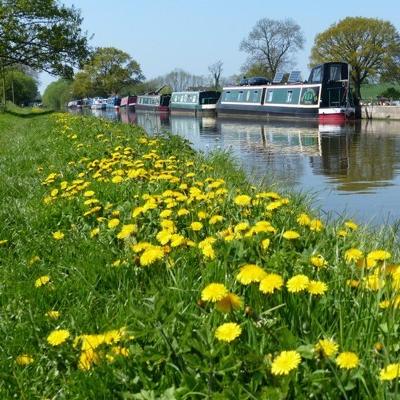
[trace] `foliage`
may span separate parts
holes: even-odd
[[[0,398],[55,398],[61,393],[64,398],[169,399],[311,399],[396,399],[399,394],[396,367],[386,374],[383,368],[398,361],[400,332],[398,325],[399,249],[395,234],[369,235],[352,221],[321,222],[297,196],[288,196],[249,185],[241,172],[233,168],[226,155],[218,154],[207,159],[193,151],[184,140],[169,134],[148,138],[140,128],[102,120],[59,114],[54,119],[39,117],[33,122],[0,116],[0,164],[4,178],[0,186],[0,249],[3,309],[0,327],[3,334],[0,367],[3,383],[0,387]],[[217,329],[230,321],[235,330],[216,336]],[[229,291],[229,301],[213,303],[210,299],[218,298]],[[300,275],[302,286],[294,283]]]
[[[75,98],[85,97],[100,96],[105,97],[118,94],[126,86],[136,84],[140,82],[144,79],[140,66],[130,55],[118,49],[111,47],[104,47],[96,49],[88,63],[84,66],[83,70],[76,74],[72,89]]]
[[[153,79],[153,81],[158,88],[164,85],[168,86],[174,91],[182,91],[187,90],[191,88],[196,88],[208,86],[209,82],[205,77],[191,74],[181,69],[177,68],[170,72],[165,75]]]
[[[266,77],[271,75],[269,70],[267,66],[265,64],[261,63],[250,63],[252,64],[247,64],[242,67],[242,71],[244,76],[247,77]]]
[[[27,66],[37,70],[44,70],[51,74],[71,76],[73,67],[79,65],[88,55],[87,39],[81,28],[82,19],[78,10],[61,5],[55,0],[0,0],[0,64],[4,67],[12,66],[19,64]]]
[[[388,21],[373,18],[357,17],[348,17],[331,26],[325,31],[316,36],[311,53],[310,62],[312,66],[323,62],[336,61],[344,61],[349,63],[352,67],[352,78],[354,85],[355,98],[360,100],[361,96],[360,87],[369,78],[374,77],[385,72],[396,56],[400,55],[400,39],[399,34],[394,26]]]
[[[8,70],[5,77],[6,89],[6,100],[13,100],[15,104],[22,105],[27,105],[31,103],[37,99],[38,93],[38,88],[36,80],[22,71],[14,70]]]
[[[59,110],[63,109],[66,105],[72,98],[72,92],[71,94],[72,85],[71,81],[63,79],[59,79],[58,81],[53,82],[48,85],[43,94],[43,104],[44,106],[54,110]]]
[[[388,98],[393,100],[397,100],[400,99],[400,91],[393,87],[390,87],[385,90],[386,91],[381,92],[380,96]]]
[[[249,55],[248,65],[265,65],[265,73],[262,74],[266,77],[272,79],[277,71],[292,66],[293,62],[294,53],[303,48],[305,39],[300,27],[296,22],[290,19],[281,20],[272,20],[267,18],[263,18],[257,22],[246,39],[241,42],[240,49]]]

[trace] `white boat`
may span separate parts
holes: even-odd
[[[91,107],[92,110],[98,110],[105,109],[106,107],[107,100],[106,99],[98,98],[94,98]]]

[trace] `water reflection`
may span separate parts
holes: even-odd
[[[297,190],[315,194],[315,202],[325,211],[337,213],[345,212],[355,218],[369,221],[374,218],[380,223],[384,218],[392,221],[400,218],[400,211],[397,205],[400,192],[400,123],[383,121],[363,121],[350,125],[338,126],[320,125],[316,122],[304,121],[262,121],[218,119],[211,117],[198,118],[191,116],[148,113],[134,113],[123,110],[119,112],[101,112],[97,115],[112,119],[119,119],[123,122],[143,126],[151,135],[167,130],[187,138],[197,150],[207,152],[214,149],[222,149],[228,151],[238,160],[248,173],[250,178],[256,181],[268,176],[278,180],[285,187],[289,186]]]

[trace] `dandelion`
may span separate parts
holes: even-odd
[[[380,370],[380,372],[379,379],[383,381],[392,380],[400,377],[400,363],[394,363],[388,365],[384,368]]]
[[[270,244],[270,239],[264,239],[263,241],[262,239],[261,246],[263,250],[267,250],[269,248]]]
[[[55,310],[51,310],[45,313],[46,316],[52,319],[58,319],[60,316],[60,312]]]
[[[240,270],[236,277],[236,280],[245,285],[247,285],[254,282],[259,282],[265,277],[266,273],[262,268],[256,265],[252,264],[245,264]]]
[[[180,209],[177,211],[177,215],[180,216],[184,216],[190,214],[190,213],[187,209],[181,208],[183,209]]]
[[[90,197],[94,196],[95,192],[92,190],[88,190],[90,191],[85,191],[83,195],[85,197]]]
[[[242,308],[243,306],[243,302],[239,296],[233,293],[228,293],[227,295],[216,303],[216,309],[221,312],[226,313],[228,313],[234,310],[237,310]]]
[[[164,257],[164,253],[162,248],[159,246],[155,246],[151,245],[151,246],[146,249],[145,249],[140,258],[140,265],[143,266],[147,266],[153,264],[155,261],[160,260]]]
[[[120,220],[118,218],[115,218],[111,219],[108,223],[108,227],[109,229],[113,229],[117,227],[120,223]]]
[[[100,228],[98,227],[94,228],[90,231],[90,237],[92,238],[96,236],[100,233]]]
[[[347,286],[354,288],[357,288],[359,286],[360,282],[359,280],[350,279],[346,281]]]
[[[282,236],[286,239],[288,240],[292,240],[296,239],[300,237],[300,234],[298,232],[291,230],[287,231],[285,231]]]
[[[82,351],[79,358],[78,367],[80,369],[86,371],[90,370],[94,363],[98,363],[99,359],[99,358],[97,354],[94,350],[90,349],[84,351]]]
[[[351,230],[353,230],[353,231],[358,229],[358,226],[354,221],[350,220],[349,220],[344,223],[345,227]]]
[[[16,363],[21,366],[26,366],[34,362],[34,361],[33,357],[27,354],[23,354],[16,357]]]
[[[117,234],[117,238],[120,239],[125,239],[127,238],[137,231],[137,226],[134,224],[126,224],[128,225],[123,225],[120,232]]]
[[[384,261],[390,258],[392,254],[384,250],[376,250],[369,253],[368,252],[367,258],[375,261]]]
[[[200,222],[192,222],[190,226],[193,231],[199,231],[203,228],[203,224]]]
[[[212,216],[209,220],[209,224],[211,225],[214,225],[218,223],[218,222],[222,222],[224,219],[224,217],[220,215],[216,215]]]
[[[212,283],[208,285],[202,290],[201,297],[201,299],[204,301],[218,302],[228,295],[228,291],[224,284],[218,283]]]
[[[8,243],[8,240],[4,239],[2,240],[0,240],[0,246],[4,245]]]
[[[296,351],[282,351],[273,361],[271,371],[273,375],[287,375],[293,370],[297,368],[301,361],[301,355]]]
[[[294,276],[288,280],[286,285],[287,287],[289,292],[293,293],[297,293],[305,290],[308,289],[309,284],[310,282],[308,277],[304,275],[300,274]]]
[[[233,341],[234,340],[238,337],[239,337],[242,331],[241,326],[236,323],[224,323],[217,328],[215,332],[215,337],[220,341],[228,342],[228,343]]]
[[[344,255],[345,260],[349,263],[353,261],[357,261],[363,257],[363,252],[360,250],[356,248],[351,248],[346,251]]]
[[[61,240],[63,239],[65,235],[61,231],[57,231],[52,233],[52,237],[56,240]]]
[[[316,267],[318,268],[322,268],[327,266],[327,262],[322,255],[315,255],[317,256],[312,256],[310,259],[311,264]]]
[[[321,281],[311,280],[308,285],[307,290],[311,295],[323,295],[328,289],[328,288],[327,284]]]
[[[339,346],[333,339],[322,339],[318,341],[318,342],[315,346],[315,350],[320,353],[326,357],[330,357],[337,353]]]
[[[343,229],[339,229],[341,230],[338,230],[337,234],[339,237],[343,237],[343,238],[347,236],[348,234],[349,233],[345,230]]]
[[[311,220],[309,227],[311,231],[315,231],[317,232],[321,231],[324,227],[323,222],[317,219],[312,219],[314,220]]]
[[[63,343],[69,338],[70,334],[68,330],[60,329],[62,330],[55,330],[50,333],[47,338],[47,342],[51,345],[53,346],[57,346]]]
[[[370,275],[364,278],[366,288],[372,291],[377,291],[381,289],[385,286],[385,281],[377,274],[372,274],[374,275]]]
[[[50,282],[50,277],[47,275],[46,275],[39,277],[35,282],[35,287],[38,288],[47,284]]]
[[[359,362],[359,359],[357,355],[353,352],[341,352],[336,359],[336,362],[338,366],[342,369],[352,369],[358,366]]]
[[[302,226],[306,226],[310,225],[311,219],[307,214],[303,213],[299,215],[297,219],[298,224]]]
[[[259,290],[264,293],[266,294],[270,294],[274,293],[275,290],[280,290],[284,283],[283,279],[280,275],[272,273],[270,274],[266,274],[262,280],[260,282]]]
[[[247,195],[239,195],[234,198],[234,203],[240,206],[246,206],[250,205],[251,201],[251,197]]]

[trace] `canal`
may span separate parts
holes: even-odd
[[[124,110],[120,112],[95,110],[91,113],[99,116],[141,126],[150,134],[154,134],[169,131],[184,137],[190,141],[195,149],[205,152],[209,152],[216,149],[224,150],[232,154],[248,174],[250,178],[256,182],[263,179],[279,182],[283,190],[289,189],[304,193],[312,197],[313,204],[332,217],[343,214],[358,221],[379,226],[400,221],[400,122],[390,121],[371,121],[363,120],[351,125],[341,126],[319,125],[315,122],[237,120],[208,117],[179,116],[128,112]]]

